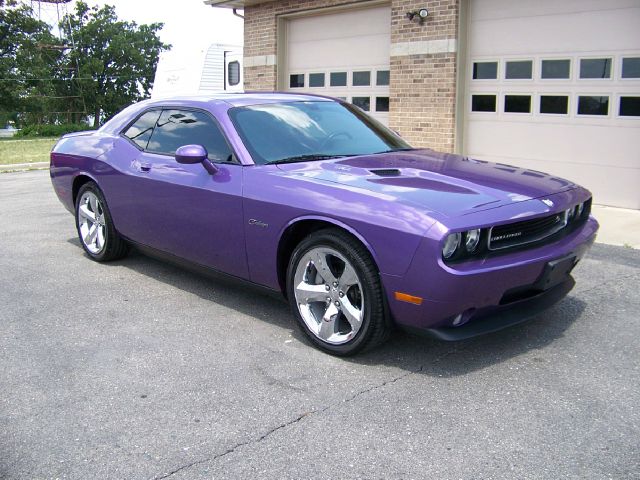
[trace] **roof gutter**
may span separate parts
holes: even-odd
[[[244,20],[244,15],[238,13],[238,7],[233,7],[229,5],[237,2],[232,2],[225,0],[205,0],[205,5],[210,5],[211,7],[218,8],[222,7],[223,8],[232,8],[233,15],[234,15]]]

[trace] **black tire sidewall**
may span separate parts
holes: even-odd
[[[373,279],[362,256],[352,244],[341,236],[336,235],[329,231],[320,231],[308,237],[297,246],[292,255],[287,271],[287,296],[297,324],[309,340],[315,345],[324,351],[339,356],[350,356],[365,348],[372,334],[372,322],[375,321],[374,315],[384,312],[383,300],[376,291],[375,285],[379,280],[376,275]],[[295,296],[293,281],[298,264],[302,257],[311,249],[318,247],[328,247],[337,251],[345,257],[355,269],[362,286],[364,298],[364,313],[362,326],[354,338],[342,345],[334,345],[324,342],[310,331],[299,312]],[[378,292],[382,290],[378,288]]]

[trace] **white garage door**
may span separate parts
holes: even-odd
[[[636,0],[611,0],[606,2],[587,0],[516,2],[509,0],[471,0],[469,4],[469,14],[465,92],[464,151],[469,156],[516,165],[567,177],[592,189],[596,203],[640,209],[640,3]]]
[[[359,106],[384,123],[388,122],[389,100],[389,57],[390,35],[390,6],[373,8],[349,10],[329,14],[290,19],[286,24],[286,53],[285,66],[287,91],[307,92],[343,98]]]

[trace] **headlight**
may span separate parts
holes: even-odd
[[[455,252],[460,244],[461,238],[461,233],[452,233],[447,237],[443,247],[443,257],[446,259],[450,258]]]
[[[472,253],[478,245],[480,239],[481,233],[481,229],[474,229],[466,232],[465,237],[465,247],[468,253]]]

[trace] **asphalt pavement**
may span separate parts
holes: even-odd
[[[540,318],[505,331],[454,344],[397,333],[384,347],[351,359],[334,358],[313,349],[295,329],[286,303],[235,282],[209,278],[137,253],[112,264],[90,262],[77,241],[72,217],[54,197],[47,171],[0,174],[0,479],[72,478],[77,479],[294,479],[640,479],[640,250],[597,244],[575,270],[577,285],[571,294]]]

